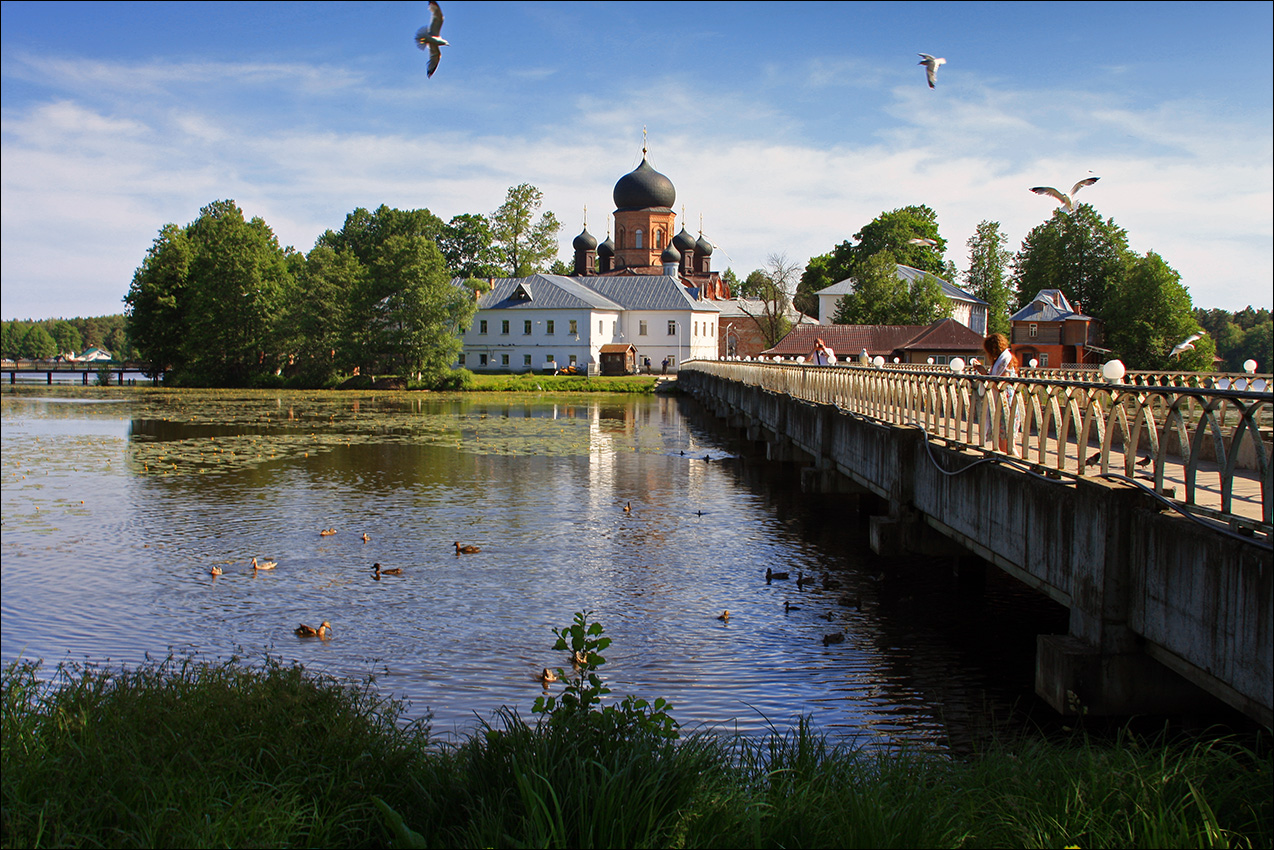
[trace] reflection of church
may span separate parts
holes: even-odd
[[[669,275],[676,276],[685,287],[696,290],[699,298],[714,300],[731,298],[728,285],[711,267],[712,245],[701,232],[697,238],[687,231],[684,224],[676,235],[675,189],[669,178],[654,169],[649,163],[643,148],[643,160],[636,169],[620,178],[613,189],[615,234],[599,244],[586,228],[573,240],[575,276],[634,276]]]

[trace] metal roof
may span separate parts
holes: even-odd
[[[661,275],[589,276],[579,277],[544,274],[523,278],[495,278],[490,292],[479,294],[478,309],[580,309],[720,312],[720,308],[711,300],[701,300],[696,297],[699,290],[685,288],[677,277]],[[452,281],[454,285],[463,286],[463,279],[457,278]]]
[[[944,296],[951,300],[963,301],[978,304],[988,304],[967,291],[935,275],[931,275],[940,282]],[[847,278],[818,291],[815,295],[822,296],[843,296],[852,293],[854,278]],[[896,264],[896,271],[899,278],[910,283],[917,281],[929,273],[901,264]]]
[[[1054,289],[1046,289],[1038,292],[1031,302],[1010,317],[1012,321],[1052,322],[1074,320],[1087,320],[1091,318],[1074,310],[1062,291]]]

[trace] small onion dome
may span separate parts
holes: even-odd
[[[671,244],[665,248],[661,255],[661,263],[666,264],[671,263],[675,264],[680,262],[681,258],[681,253],[675,247]]]
[[[695,238],[683,227],[679,233],[673,238],[672,243],[679,251],[683,253],[695,250],[696,246]]]
[[[701,235],[695,245],[695,251],[697,255],[705,257],[710,256],[713,252],[713,246],[706,238]]]
[[[598,245],[597,240],[585,229],[572,241],[573,248],[577,251],[588,251],[596,249]]]
[[[615,244],[612,238],[608,235],[606,239],[597,247],[597,253],[599,257],[610,258],[614,257],[615,249]]]
[[[671,208],[676,198],[675,188],[668,178],[651,167],[644,157],[638,168],[620,178],[613,189],[613,199],[617,210],[629,210],[653,208]]]

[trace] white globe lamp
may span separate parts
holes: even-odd
[[[956,357],[951,360],[949,364],[951,371],[957,374],[962,373],[965,367],[965,362],[962,358]]]
[[[1105,363],[1101,368],[1102,375],[1107,382],[1114,383],[1120,382],[1126,373],[1126,367],[1120,360],[1115,359]]]

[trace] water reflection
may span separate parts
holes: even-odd
[[[138,393],[115,405],[76,406],[4,395],[3,574],[3,657],[85,657],[133,662],[174,648],[217,656],[271,653],[347,677],[377,673],[379,684],[434,712],[436,730],[465,729],[503,704],[528,714],[540,668],[566,663],[551,650],[551,627],[566,625],[576,610],[591,609],[613,639],[606,670],[615,693],[667,697],[682,722],[757,731],[807,712],[825,729],[881,741],[947,746],[973,719],[1031,702],[1031,659],[1036,631],[1065,629],[1064,613],[993,575],[982,590],[962,590],[945,569],[921,562],[885,563],[867,552],[865,532],[848,499],[802,495],[794,471],[745,456],[690,402],[669,397],[585,399],[403,395]],[[330,641],[298,641],[292,633],[297,623],[327,619],[335,628]],[[278,559],[277,570],[253,574],[253,557]],[[405,573],[372,580],[373,561]],[[481,554],[456,556],[454,542],[480,544]],[[790,572],[792,579],[765,584],[766,567]],[[845,642],[824,646],[824,634],[845,633]],[[798,587],[799,572],[819,579]]]

